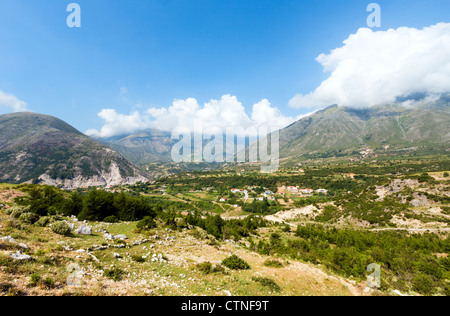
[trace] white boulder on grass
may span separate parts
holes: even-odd
[[[19,261],[27,260],[31,260],[32,258],[31,256],[24,254],[22,254],[19,250],[18,252],[10,254],[10,258],[11,257],[15,260],[21,260]]]
[[[91,235],[92,233],[92,229],[90,227],[86,226],[81,226],[75,230],[75,234],[87,235]]]

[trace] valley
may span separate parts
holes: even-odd
[[[432,160],[410,157],[387,163],[323,161],[319,164],[309,163],[300,167],[280,169],[277,173],[267,175],[250,170],[220,170],[208,172],[189,172],[132,185],[121,185],[66,191],[42,185],[1,185],[0,190],[0,232],[1,292],[5,295],[208,295],[269,296],[328,295],[449,295],[449,280],[450,161],[443,155]],[[366,267],[373,262],[381,266],[381,287],[368,287]],[[62,233],[51,226],[55,224],[70,227]],[[79,227],[86,227],[87,235],[80,234]],[[76,286],[68,286],[68,280],[77,280]],[[25,259],[14,259],[15,254],[25,255]]]

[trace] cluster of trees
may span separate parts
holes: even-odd
[[[247,174],[243,176],[233,175],[216,176],[210,175],[206,177],[200,177],[190,178],[186,177],[166,178],[158,180],[158,185],[166,185],[172,190],[180,190],[199,189],[207,187],[213,187],[220,193],[226,193],[232,188],[244,188],[248,186],[257,186],[266,188],[273,192],[277,192],[277,177],[257,174]]]
[[[240,240],[241,238],[250,236],[250,234],[255,233],[256,229],[262,227],[266,226],[265,220],[259,217],[251,216],[241,220],[237,219],[227,220],[222,219],[220,215],[213,216],[209,215],[203,218],[198,211],[190,213],[184,218],[187,224],[190,225],[202,228],[209,234],[218,239],[229,239]]]
[[[243,209],[243,211],[250,213],[258,214],[263,215],[273,214],[283,209],[283,207],[279,205],[276,201],[273,201],[269,202],[266,197],[261,201],[253,200],[253,202],[251,203],[244,204]]]
[[[84,194],[75,192],[69,194],[54,187],[46,186],[29,185],[23,189],[29,195],[16,199],[16,203],[20,205],[29,206],[31,212],[40,216],[61,215],[67,216],[76,215],[80,220],[99,221],[114,218],[123,221],[137,221],[147,216],[154,217],[162,210],[162,206],[158,204],[152,204],[143,197],[130,196],[123,193],[112,193],[101,190],[91,190]]]
[[[450,278],[450,259],[444,256],[439,258],[434,254],[439,253],[448,253],[450,249],[450,238],[442,239],[435,234],[413,235],[397,232],[374,232],[351,230],[326,229],[319,225],[298,226],[294,238],[283,240],[280,234],[273,233],[268,241],[261,241],[253,246],[259,253],[267,255],[286,255],[294,259],[323,264],[334,271],[343,275],[361,278],[367,277],[367,266],[372,263],[380,264],[382,271],[381,282],[385,289],[391,286],[404,291],[413,290],[423,294],[439,294],[450,295],[450,286],[445,280]]]

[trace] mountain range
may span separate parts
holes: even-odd
[[[0,182],[16,183],[29,182],[38,182],[68,188],[128,184],[151,179],[161,175],[193,170],[215,170],[221,165],[204,163],[196,164],[176,164],[171,161],[171,150],[176,141],[172,139],[170,133],[156,130],[148,130],[107,139],[92,139],[56,117],[26,112],[0,115]],[[341,107],[335,105],[307,116],[279,131],[280,149],[280,157],[290,159],[294,161],[300,157],[320,158],[358,155],[362,150],[398,152],[404,150],[425,150],[437,152],[450,152],[450,95],[431,102],[415,102],[414,106],[396,104],[360,109]],[[248,147],[254,151],[255,142]]]
[[[414,101],[412,106],[405,102],[368,108],[350,108],[333,105],[299,120],[279,131],[280,147],[280,158],[296,158],[300,156],[320,158],[325,157],[359,155],[360,150],[385,151],[400,151],[404,149],[417,150],[422,149],[434,151],[448,148],[450,143],[450,96],[446,95],[434,101]],[[134,163],[141,165],[152,163],[171,162],[170,152],[175,140],[171,139],[171,133],[149,130],[110,139],[98,140],[115,150]],[[255,150],[255,142],[249,147]]]
[[[305,155],[323,154],[334,155],[350,155],[361,149],[381,150],[386,149],[425,148],[431,150],[450,148],[450,98],[443,97],[437,101],[417,103],[413,106],[394,104],[361,109],[342,107],[335,105],[315,113],[296,122],[280,131],[280,157],[284,158]]]
[[[136,164],[143,165],[153,163],[165,163],[171,161],[171,150],[176,141],[171,138],[171,133],[169,132],[161,131],[153,129],[147,129],[136,133],[100,139],[96,140],[120,153],[131,162]]]

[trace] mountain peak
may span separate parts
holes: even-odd
[[[111,185],[129,183],[146,180],[145,174],[117,153],[109,148],[94,141],[60,119],[51,116],[29,112],[22,112],[12,114],[0,115],[0,171],[0,181],[18,183],[32,181],[42,181],[47,184],[58,185],[69,188],[84,186]]]

